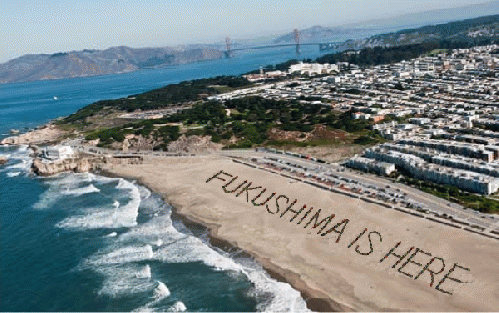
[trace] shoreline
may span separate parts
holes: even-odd
[[[224,250],[239,249],[245,252],[260,264],[272,278],[287,283],[300,292],[309,309],[319,311],[489,311],[499,302],[493,295],[499,288],[499,270],[492,264],[498,264],[495,256],[499,248],[492,239],[484,238],[429,221],[343,195],[326,192],[307,184],[293,183],[284,177],[244,166],[223,158],[212,156],[208,157],[170,158],[147,157],[143,164],[106,166],[99,173],[134,180],[151,190],[172,206],[172,211],[187,224],[200,226],[208,230],[209,240],[212,245]],[[286,194],[308,202],[306,206],[330,210],[337,215],[330,227],[346,218],[351,220],[340,242],[337,230],[326,237],[317,236],[317,230],[295,225],[299,218],[290,224],[292,213],[288,213],[288,218],[280,218],[270,211],[251,205],[244,196],[239,198],[229,191],[220,188],[224,183],[218,180],[205,181],[221,170],[239,179],[227,189],[233,189],[246,178],[256,186],[270,187],[268,193]],[[446,261],[439,273],[437,263],[431,266],[435,272],[435,282],[430,281],[430,275],[426,273],[416,281],[395,268],[401,264],[416,277],[418,267],[402,262],[396,263],[393,255],[384,263],[385,256],[392,248],[401,253],[411,246]],[[349,242],[354,242],[363,228],[375,230],[373,236],[359,240],[360,246],[350,248]],[[446,278],[444,288],[434,289],[450,269],[461,284]],[[453,264],[472,269],[470,272],[452,270]],[[426,263],[425,256],[418,255],[416,262]],[[329,213],[323,211],[317,223]],[[257,195],[257,191],[251,191],[250,197]],[[268,203],[275,210],[274,200]],[[449,295],[440,290],[451,291]],[[293,213],[300,208],[297,204]]]
[[[320,312],[336,312],[351,311],[352,309],[335,302],[319,291],[311,288],[302,280],[298,274],[285,270],[271,263],[270,259],[261,259],[253,253],[244,249],[224,238],[218,236],[218,230],[221,225],[207,223],[198,219],[179,213],[176,205],[172,204],[167,195],[154,190],[153,186],[150,186],[141,179],[136,177],[124,175],[118,175],[105,169],[91,171],[92,173],[112,178],[121,178],[135,181],[139,184],[149,189],[161,198],[163,202],[169,204],[172,208],[172,217],[178,217],[187,228],[194,226],[199,227],[207,231],[209,242],[212,246],[219,248],[226,252],[231,252],[231,250],[239,250],[245,257],[249,257],[259,263],[272,279],[282,282],[290,284],[295,290],[299,291],[306,304],[307,308],[313,311]]]

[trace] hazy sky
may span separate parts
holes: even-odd
[[[305,28],[316,25],[332,26],[369,19],[486,2],[486,0],[247,0],[243,1],[239,0],[121,0],[0,0],[0,63],[27,53],[50,53],[91,48],[99,49],[120,45],[136,47],[175,45],[189,43],[208,43],[222,40],[229,35],[233,38],[242,38],[286,32],[296,28]]]

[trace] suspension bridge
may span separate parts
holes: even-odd
[[[225,56],[230,59],[234,54],[234,52],[243,50],[262,49],[274,48],[283,47],[296,47],[296,54],[300,55],[301,51],[301,46],[318,46],[320,51],[334,50],[338,48],[338,45],[343,42],[316,43],[300,43],[300,38],[298,28],[293,31],[294,35],[295,43],[287,44],[275,44],[271,45],[255,46],[235,48],[232,47],[232,42],[229,36],[226,39],[226,47]]]

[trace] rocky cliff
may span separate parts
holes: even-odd
[[[0,144],[13,145],[29,145],[34,144],[36,145],[45,144],[58,141],[68,133],[57,128],[53,124],[49,124],[41,127],[41,128],[16,136],[6,138],[1,141],[0,140]]]
[[[43,176],[48,176],[64,172],[68,172],[83,173],[98,169],[104,164],[116,165],[119,164],[141,164],[143,160],[142,156],[123,157],[115,157],[111,156],[99,157],[79,156],[81,157],[71,158],[49,162],[41,158],[35,158],[32,165],[33,171],[36,174]]]
[[[32,166],[33,170],[36,174],[44,176],[48,175],[52,175],[63,172],[75,172],[80,173],[87,172],[94,168],[96,163],[93,159],[92,162],[89,158],[85,158],[65,159],[60,161],[52,162],[45,162],[39,158],[35,158]]]
[[[211,142],[211,136],[203,136],[205,137],[195,135],[187,137],[184,134],[175,141],[168,143],[168,152],[179,153],[207,153],[221,150],[222,145]]]

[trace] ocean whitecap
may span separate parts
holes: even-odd
[[[169,290],[166,285],[162,282],[159,282],[157,287],[154,290],[154,295],[153,297],[157,300],[161,300],[167,297],[171,294]]]
[[[166,310],[169,312],[183,312],[187,310],[187,309],[186,305],[182,302],[181,301],[177,301],[176,303]]]

